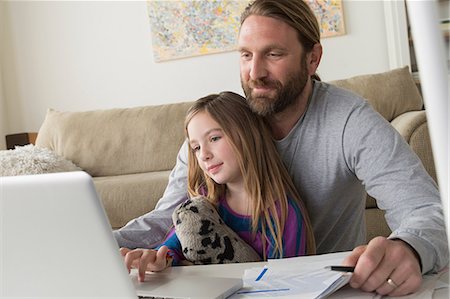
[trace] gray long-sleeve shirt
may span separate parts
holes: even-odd
[[[444,218],[439,194],[435,183],[427,173],[419,159],[396,130],[363,99],[350,92],[322,82],[315,82],[313,92],[306,111],[288,135],[283,139],[276,142],[280,154],[309,212],[315,234],[318,253],[323,253],[348,250],[365,243],[365,191],[377,200],[378,207],[386,211],[386,219],[392,231],[390,238],[399,238],[410,244],[418,253],[421,259],[423,273],[438,270],[448,264],[448,249]],[[131,221],[124,227],[114,233],[120,246],[129,247],[150,247],[162,241],[171,223],[171,212],[187,195],[187,147],[185,143],[180,150],[175,167],[171,173],[168,186],[163,196],[153,211]]]

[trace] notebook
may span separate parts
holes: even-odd
[[[224,298],[242,286],[242,279],[199,277],[195,278],[182,276],[170,279],[163,273],[153,273],[152,279],[142,283],[137,282],[136,277],[128,274],[121,257],[107,217],[97,194],[91,177],[84,171],[9,177],[0,177],[0,298],[70,298],[136,298],[140,296],[172,298]],[[198,285],[211,285],[210,292],[207,293]],[[183,294],[179,292],[180,287],[184,289]]]

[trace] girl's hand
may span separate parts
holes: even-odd
[[[124,259],[125,264],[129,272],[132,267],[138,269],[138,277],[139,281],[143,282],[145,278],[145,272],[148,271],[158,272],[163,270],[171,265],[170,261],[167,258],[168,249],[167,246],[161,246],[157,251],[152,249],[137,249],[131,250],[127,248],[120,248],[120,252]]]

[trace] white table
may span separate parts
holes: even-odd
[[[165,270],[164,273],[170,276],[176,277],[181,275],[198,276],[199,278],[207,276],[216,277],[221,277],[242,278],[246,269],[258,267],[263,267],[267,262],[257,262],[255,263],[225,264],[186,266],[173,267]],[[329,298],[341,299],[346,298],[382,298],[379,296],[368,296],[368,293],[364,293],[358,290],[354,290],[348,286],[346,286],[328,297]],[[445,283],[448,287],[435,290],[432,297],[434,299],[446,299],[450,298],[448,285],[449,279],[449,274],[447,272],[442,274],[439,280]],[[402,299],[423,298],[429,298],[428,296],[424,297],[419,294],[413,294],[413,295],[401,297]]]

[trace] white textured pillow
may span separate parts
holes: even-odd
[[[0,151],[0,176],[7,176],[26,175],[48,173],[73,171],[82,170],[80,168],[70,161],[45,148],[41,148],[30,144],[23,146],[16,146],[14,150],[4,150]]]

